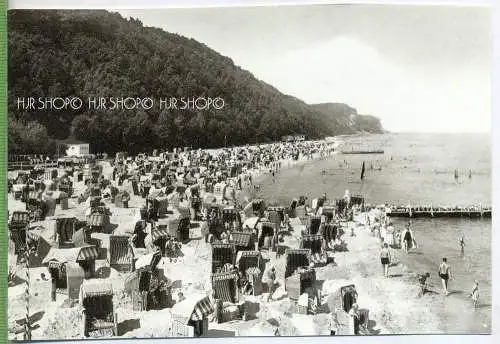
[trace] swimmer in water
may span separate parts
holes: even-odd
[[[461,253],[463,256],[464,252],[465,242],[464,235],[462,235],[459,240],[459,244],[461,249]]]

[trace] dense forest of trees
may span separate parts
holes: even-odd
[[[212,147],[278,140],[282,135],[303,134],[313,138],[364,130],[377,132],[381,130],[379,120],[365,122],[363,130],[359,128],[342,106],[329,109],[313,107],[293,97],[284,95],[270,85],[258,80],[250,73],[235,65],[232,61],[199,42],[155,28],[144,27],[140,21],[133,19],[126,20],[118,14],[105,11],[43,11],[9,10],[8,25],[9,72],[8,78],[9,116],[9,154],[54,152],[54,140],[70,136],[90,143],[92,152],[128,151],[132,153],[179,146]],[[196,111],[182,110],[162,110],[155,106],[149,110],[127,111],[97,111],[84,107],[77,111],[25,111],[17,109],[17,97],[122,97],[221,97],[226,101],[223,110]]]

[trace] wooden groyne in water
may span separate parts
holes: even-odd
[[[491,218],[492,211],[491,207],[428,207],[424,206],[418,207],[393,207],[386,211],[386,215],[390,217],[396,217],[417,218],[421,217],[452,218],[458,218],[462,217],[471,218]]]

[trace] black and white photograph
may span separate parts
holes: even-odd
[[[488,6],[365,4],[298,4],[278,5],[136,9],[13,9],[8,11],[8,339],[12,341],[40,341],[129,338],[424,335],[435,334],[492,334],[492,12]]]

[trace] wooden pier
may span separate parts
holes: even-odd
[[[492,211],[491,207],[435,207],[437,208],[429,207],[394,207],[387,211],[386,210],[386,215],[390,217],[417,218],[467,218],[491,218]]]

